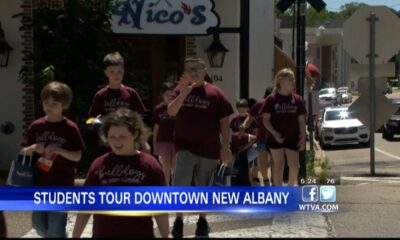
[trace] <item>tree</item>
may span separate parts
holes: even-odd
[[[109,39],[111,32],[111,6],[110,1],[88,0],[90,1],[65,1],[65,7],[58,9],[51,9],[47,7],[34,9],[33,14],[33,22],[34,50],[32,57],[34,64],[34,76],[33,78],[35,102],[38,103],[35,112],[37,117],[42,114],[40,104],[40,92],[42,87],[50,81],[55,80],[68,84],[73,91],[74,95],[73,103],[67,115],[78,122],[82,117],[86,117],[91,98],[97,87],[104,80],[102,63],[102,59],[106,51],[110,48]],[[24,79],[24,68],[21,71],[21,80],[28,81],[33,79]]]
[[[43,86],[53,80],[63,82],[70,86],[73,92],[73,102],[66,114],[69,118],[77,122],[85,138],[85,122],[92,99],[99,86],[106,83],[102,59],[106,53],[121,49],[121,46],[128,48],[134,43],[128,41],[116,40],[112,38],[111,21],[111,15],[116,6],[109,0],[87,0],[83,1],[65,1],[64,7],[59,9],[52,9],[45,7],[34,9],[32,19],[24,13],[13,15],[21,18],[22,28],[33,29],[34,52],[30,55],[34,65],[33,78],[29,75],[30,69],[21,69],[19,79],[24,82],[32,82],[34,87],[35,112],[36,118],[43,115],[40,98],[40,92]],[[83,160],[79,164],[79,170],[85,172],[93,159],[93,151],[84,151]],[[130,72],[126,70],[125,77],[129,78]],[[88,145],[93,143],[85,141],[89,150]],[[126,82],[131,82],[131,79],[126,79]]]
[[[312,27],[316,26],[317,22],[328,19],[336,19],[337,17],[337,13],[333,12],[330,12],[325,9],[324,8],[321,12],[317,12],[314,8],[308,6],[307,11],[306,26],[308,27]]]
[[[340,11],[338,17],[342,19],[348,19],[359,7],[363,6],[367,6],[367,4],[358,2],[350,2],[345,4],[340,7]]]

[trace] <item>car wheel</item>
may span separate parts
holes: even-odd
[[[367,148],[371,147],[370,146],[370,140],[368,140],[368,142],[361,143],[361,146]]]
[[[383,127],[382,132],[382,137],[387,140],[390,141],[392,141],[394,136],[394,134],[389,128],[385,127]]]
[[[324,143],[323,139],[324,138],[320,137],[320,141],[319,141],[321,149],[324,150],[326,150],[328,147],[328,145]]]

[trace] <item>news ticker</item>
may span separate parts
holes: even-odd
[[[294,211],[317,212],[336,212],[340,209],[336,203],[336,186],[313,186],[298,187],[31,187],[27,188],[19,187],[0,187],[0,210],[13,211],[71,211],[94,212],[125,211],[141,213],[152,212],[164,213],[169,212],[283,212]]]

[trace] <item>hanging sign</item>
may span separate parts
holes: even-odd
[[[133,34],[169,34],[173,35],[190,34],[207,34],[207,29],[219,26],[219,17],[214,10],[215,5],[213,0],[113,0],[116,5],[116,10],[112,16],[112,29],[114,33]]]

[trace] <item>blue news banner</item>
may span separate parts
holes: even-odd
[[[0,187],[0,210],[13,211],[116,211],[159,212],[277,212],[319,210],[319,208],[304,208],[304,204],[316,205],[314,198],[318,198],[318,189],[308,190],[301,187],[27,187]],[[309,201],[311,196],[313,201]]]

